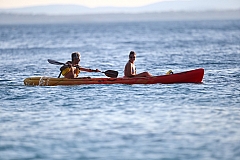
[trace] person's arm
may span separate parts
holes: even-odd
[[[91,72],[102,72],[100,70],[96,69],[95,70],[87,68],[80,67],[78,68],[82,71]]]
[[[135,75],[136,74],[132,73],[133,68],[132,64],[128,62],[125,67],[124,74],[126,77],[134,77]]]

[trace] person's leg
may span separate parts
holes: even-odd
[[[148,72],[143,72],[138,74],[134,77],[152,77],[152,75]]]

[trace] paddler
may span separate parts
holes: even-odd
[[[80,71],[93,72],[101,72],[100,70],[96,69],[95,70],[87,68],[84,68],[79,65],[80,59],[81,56],[79,52],[73,52],[71,55],[72,61],[70,61],[66,62],[66,65],[62,66],[60,69],[61,73],[65,78],[69,78],[69,79],[73,78],[77,78],[80,72]]]
[[[136,59],[136,53],[134,51],[130,51],[129,56],[129,61],[126,63],[124,73],[124,77],[130,77],[128,78],[137,77],[151,77],[152,75],[148,72],[144,72],[137,74],[136,73],[136,68],[134,63]]]

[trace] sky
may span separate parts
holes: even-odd
[[[120,7],[136,7],[151,4],[157,2],[164,1],[168,1],[166,0],[0,0],[0,8],[13,8],[24,7],[40,5],[59,4],[73,4],[82,5],[88,7],[94,8],[95,7],[109,6]]]

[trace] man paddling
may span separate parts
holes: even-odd
[[[148,72],[144,72],[137,74],[136,73],[136,68],[134,63],[136,59],[136,53],[133,51],[132,50],[129,54],[129,60],[125,66],[124,75],[126,77],[132,78],[133,77],[152,77],[152,75]]]
[[[67,64],[63,66],[60,68],[61,73],[65,78],[69,78],[69,79],[73,78],[77,78],[80,72],[80,71],[93,72],[101,72],[101,71],[97,69],[93,70],[88,68],[84,68],[79,65],[80,60],[80,56],[81,57],[79,52],[73,52],[71,56],[72,60],[73,61],[69,61],[65,63]]]

